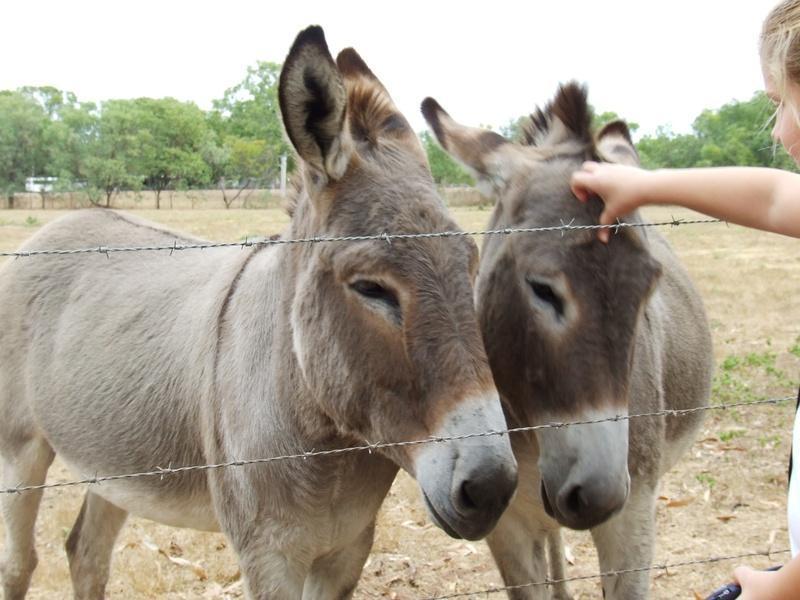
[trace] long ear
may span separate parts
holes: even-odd
[[[328,49],[322,28],[318,26],[311,26],[298,34],[284,63],[279,82],[279,102],[285,127],[291,141],[301,158],[308,164],[331,180],[338,180],[344,175],[352,155],[352,144],[345,123],[347,103],[347,95],[342,78]]]
[[[607,124],[598,132],[595,143],[597,152],[600,158],[605,161],[635,166],[639,166],[639,159],[638,154],[634,146],[627,124],[620,120],[615,120]]]
[[[377,146],[382,139],[392,139],[403,144],[425,161],[426,157],[418,138],[405,118],[396,107],[387,90],[358,53],[351,47],[340,52],[336,60],[340,72],[343,76],[348,95],[348,118],[351,135],[356,143],[364,143],[370,146]]]
[[[521,150],[502,136],[491,131],[464,126],[454,121],[444,109],[432,98],[428,97],[422,102],[421,109],[423,115],[439,142],[446,151],[465,165],[476,175],[480,183],[489,184],[494,191],[500,191],[508,185],[517,164],[526,158]]]

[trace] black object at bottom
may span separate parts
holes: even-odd
[[[729,583],[711,593],[705,600],[733,600],[739,597],[742,591],[741,586],[735,583]],[[778,571],[782,566],[775,566],[765,570],[770,571]]]

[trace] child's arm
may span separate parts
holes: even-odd
[[[573,175],[571,183],[574,194],[583,202],[596,193],[603,199],[605,206],[599,224],[613,224],[620,217],[646,204],[669,204],[678,205],[737,224],[800,238],[800,175],[775,169],[744,167],[730,167],[648,171],[634,167],[613,164],[588,162]],[[600,239],[608,241],[609,230],[600,230]]]
[[[800,599],[800,555],[793,558],[777,571],[762,571],[754,570],[748,567],[738,567],[734,572],[734,577],[741,586],[743,591],[738,600],[795,600]]]

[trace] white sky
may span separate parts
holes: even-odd
[[[247,66],[258,60],[282,62],[296,33],[309,24],[322,24],[333,55],[346,46],[355,47],[391,93],[399,107],[418,132],[426,127],[418,109],[421,99],[431,94],[461,123],[497,127],[547,101],[559,82],[574,78],[589,84],[591,102],[599,111],[612,110],[651,133],[659,125],[671,125],[675,131],[686,131],[701,109],[716,107],[733,99],[746,100],[762,86],[757,50],[760,23],[777,0],[534,0],[522,1],[494,0],[372,2],[301,0],[278,2],[151,0],[122,1],[5,0],[0,14],[0,89],[47,84],[75,92],[81,100],[171,96],[209,108],[212,100],[243,79]]]

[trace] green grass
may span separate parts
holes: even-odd
[[[722,442],[727,442],[739,437],[744,436],[745,432],[741,430],[730,430],[719,433],[719,437]]]
[[[708,487],[709,489],[713,489],[716,484],[716,479],[711,475],[707,473],[701,473],[695,476],[696,480],[701,484]]]

